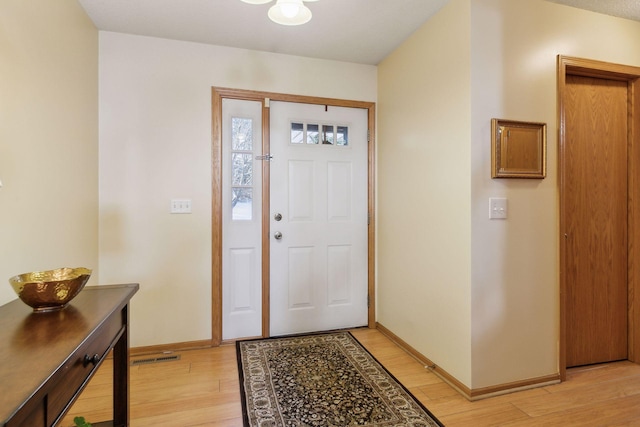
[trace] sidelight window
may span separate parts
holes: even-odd
[[[244,118],[232,117],[232,149],[231,153],[232,175],[231,179],[232,187],[231,196],[232,220],[252,220],[253,206],[253,169],[254,163],[253,120],[249,118]]]

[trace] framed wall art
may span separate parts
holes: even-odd
[[[541,179],[546,177],[546,123],[512,121],[493,118],[491,122],[491,130],[492,134],[491,141],[491,154],[492,158],[491,171],[492,178],[532,178]]]

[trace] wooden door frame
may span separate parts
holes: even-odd
[[[368,320],[368,328],[375,328],[375,149],[375,103],[369,102],[306,96],[216,87],[212,87],[212,345],[217,346],[222,343],[222,186],[222,98],[262,102],[262,143],[263,153],[269,153],[269,120],[270,116],[269,101],[278,101],[366,109],[368,121],[368,208],[369,219],[367,235],[368,239]],[[270,257],[268,236],[270,224],[269,215],[269,163],[265,162],[263,169],[262,242],[262,337],[270,337],[270,302],[269,265]]]
[[[566,144],[565,91],[567,74],[623,81],[627,81],[629,98],[628,105],[628,173],[628,273],[627,277],[628,295],[628,360],[636,363],[640,363],[640,308],[636,306],[640,301],[635,295],[640,295],[640,271],[636,265],[640,260],[640,111],[640,68],[604,62],[559,55],[557,63],[558,101],[558,141],[559,145],[558,160],[560,203],[560,284],[559,294],[560,314],[559,366],[561,381],[566,380],[566,343],[567,335],[566,312],[567,305],[566,294],[567,245],[565,241],[567,217],[565,196],[566,192]]]

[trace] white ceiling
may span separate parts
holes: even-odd
[[[383,59],[442,7],[448,0],[322,0],[306,4],[312,10],[313,18],[309,23],[295,27],[281,26],[270,21],[267,16],[268,8],[273,4],[253,5],[236,0],[78,0],[99,30],[118,32],[287,54],[375,65]],[[555,2],[640,21],[640,0],[548,0]]]
[[[640,21],[640,0],[546,0],[553,2],[601,13],[624,18]]]
[[[288,27],[273,23],[267,16],[268,8],[274,4],[252,5],[236,0],[78,0],[100,30],[142,35],[311,57],[367,64],[377,64],[445,4],[447,0],[322,0],[307,4],[313,15],[311,21],[301,26]]]

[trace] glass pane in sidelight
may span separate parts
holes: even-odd
[[[307,124],[307,144],[319,144],[319,125],[317,124]]]
[[[252,188],[232,188],[232,220],[252,220]]]
[[[334,129],[333,125],[323,125],[322,128],[322,132],[323,136],[322,141],[323,144],[334,144]]]
[[[253,184],[252,174],[253,172],[253,163],[252,154],[242,153],[232,153],[232,185],[247,185],[249,186]]]
[[[252,119],[248,118],[244,118],[232,117],[232,150],[239,151],[249,151],[253,150]]]
[[[302,144],[304,141],[304,127],[303,123],[291,123],[291,143],[294,144]]]
[[[347,146],[348,144],[348,127],[344,126],[337,126],[336,129],[336,145],[343,146]]]

